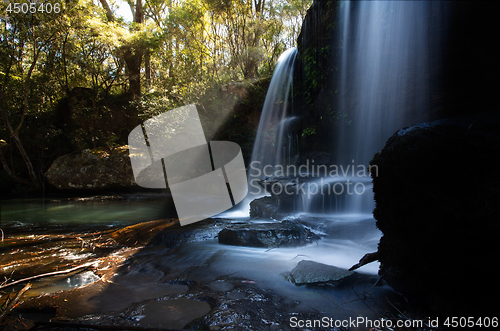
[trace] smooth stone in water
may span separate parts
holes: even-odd
[[[328,265],[308,260],[304,260],[299,262],[297,266],[291,271],[290,276],[290,280],[297,285],[303,284],[320,283],[329,282],[333,282],[341,280],[353,274],[353,272],[333,266]]]

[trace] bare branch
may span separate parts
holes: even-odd
[[[14,299],[10,301],[5,309],[1,312],[0,317],[0,324],[14,307],[18,301],[19,301],[23,294],[31,288],[31,284],[29,283],[28,283],[20,290],[14,298]]]
[[[357,264],[354,265],[348,270],[351,271],[355,270],[365,265],[378,260],[379,256],[379,252],[377,250],[376,252],[370,253],[365,254],[360,260]]]
[[[81,269],[87,268],[93,266],[95,266],[97,262],[95,261],[93,262],[87,263],[76,267],[65,270],[62,270],[48,273],[36,275],[31,277],[26,278],[17,280],[7,284],[0,286],[0,289],[8,287],[12,285],[18,284],[23,282],[45,277],[68,273]]]

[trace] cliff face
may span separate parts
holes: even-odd
[[[445,22],[448,26],[443,27],[445,36],[442,56],[436,60],[436,65],[439,65],[442,75],[442,80],[435,90],[433,108],[434,116],[443,117],[459,116],[486,111],[498,110],[498,104],[496,96],[500,87],[500,82],[498,78],[500,74],[500,49],[492,41],[497,38],[498,27],[495,19],[500,9],[500,2],[492,1],[465,1],[455,2],[446,2],[447,10],[443,13]]]
[[[301,152],[313,150],[322,150],[331,152],[331,142],[335,139],[334,130],[337,126],[337,98],[336,89],[341,44],[338,34],[340,22],[338,13],[340,1],[325,1],[315,0],[307,12],[300,34],[297,40],[299,54],[297,58],[294,74],[294,108],[303,117],[297,128]]]

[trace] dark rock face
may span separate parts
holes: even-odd
[[[123,147],[111,150],[99,149],[88,149],[84,150],[80,153],[74,153],[61,156],[55,160],[45,175],[48,182],[55,187],[59,189],[83,189],[92,190],[99,189],[132,188],[137,188],[133,175],[128,150],[127,148]]]
[[[304,245],[320,238],[302,225],[291,221],[286,220],[280,223],[252,224],[237,225],[223,230],[219,234],[219,243],[238,246],[263,247],[271,248],[276,247],[291,247]]]
[[[257,199],[253,200],[250,204],[250,214],[251,218],[268,218],[279,219],[284,217],[284,214],[278,211],[277,204],[274,203],[272,197],[267,196]]]
[[[446,30],[445,49],[442,57],[435,58],[435,65],[440,67],[443,75],[440,85],[433,94],[433,112],[442,117],[460,116],[477,113],[486,110],[490,111],[498,108],[497,92],[500,87],[500,82],[497,78],[500,73],[500,65],[497,60],[500,55],[500,49],[491,44],[496,25],[493,18],[500,9],[500,1],[471,1],[445,2],[447,9],[443,18],[447,25]]]
[[[297,197],[300,193],[299,186],[302,180],[298,177],[293,178],[289,177],[266,177],[258,181],[258,184],[268,192],[271,194],[271,202],[276,206],[278,211],[282,213],[290,212],[296,210]]]
[[[290,272],[289,279],[297,285],[306,284],[311,284],[331,282],[337,282],[355,273],[354,272],[343,269],[337,267],[324,264],[313,261],[308,260],[304,260],[299,262],[297,266]]]
[[[314,0],[305,17],[297,43],[299,54],[296,61],[294,73],[294,111],[303,115],[297,126],[297,134],[300,138],[298,143],[302,155],[310,150],[327,151],[333,150],[329,143],[335,139],[335,129],[338,125],[334,115],[337,115],[336,103],[337,97],[336,90],[339,61],[342,42],[339,35],[339,9],[340,1],[332,1]],[[316,132],[308,135],[307,132]]]
[[[500,162],[500,114],[487,115],[483,114],[434,122],[401,129],[388,140],[382,151],[375,156],[370,164],[379,166],[378,177],[373,178],[376,206],[374,213],[378,228],[384,233],[379,244],[380,274],[395,288],[441,313],[484,313],[495,309],[491,305],[499,295],[496,260],[500,254],[500,248],[497,243],[500,229],[500,173],[498,169]]]

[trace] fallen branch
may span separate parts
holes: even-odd
[[[2,323],[6,316],[7,316],[17,303],[25,292],[31,288],[31,284],[29,283],[28,283],[20,290],[14,298],[10,301],[9,302],[5,308],[0,314],[0,324]]]
[[[87,268],[91,266],[95,266],[96,262],[96,261],[88,263],[70,269],[58,271],[42,274],[41,274],[26,278],[17,280],[10,283],[6,284],[0,286],[0,289],[8,287],[12,285],[18,284],[23,282],[45,277],[69,273],[80,269]]]
[[[352,266],[349,270],[349,271],[353,271],[365,265],[378,260],[379,258],[379,253],[377,250],[376,252],[370,253],[365,254],[359,261],[358,263]]]

